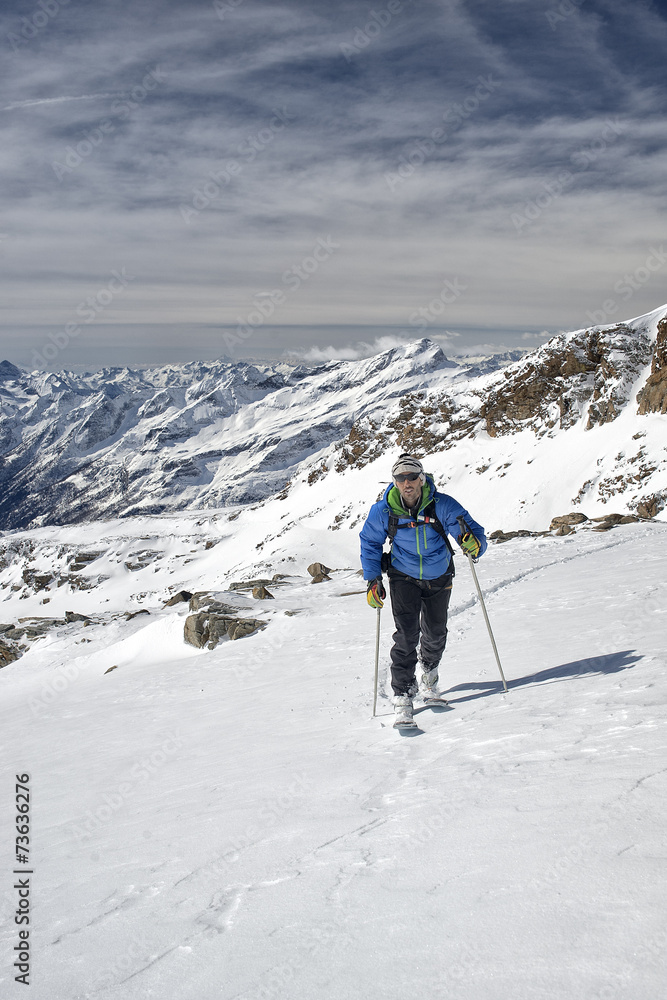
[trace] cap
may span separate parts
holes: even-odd
[[[425,476],[423,466],[419,460],[408,454],[402,454],[394,464],[392,468],[392,478],[399,474],[419,473],[421,476]]]

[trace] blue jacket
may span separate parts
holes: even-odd
[[[391,484],[387,489],[382,499],[373,505],[360,533],[361,545],[361,559],[365,581],[372,580],[381,575],[381,559],[384,543],[388,534],[389,517],[392,513],[398,516],[400,524],[411,524],[415,527],[399,527],[394,538],[391,553],[391,566],[416,579],[434,579],[446,573],[450,567],[451,556],[445,541],[439,533],[424,520],[423,510],[434,498],[436,515],[447,532],[455,538],[460,536],[461,530],[456,518],[462,515],[480,543],[480,556],[486,551],[487,543],[484,530],[456,500],[445,494],[437,492],[432,478],[427,476],[416,521],[402,506],[399,490]]]

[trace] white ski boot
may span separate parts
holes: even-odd
[[[433,707],[449,707],[447,700],[437,691],[438,677],[438,668],[426,669],[423,664],[422,683],[422,689],[421,693],[425,705],[429,705]]]
[[[422,692],[424,699],[435,697],[439,697],[437,690],[437,686],[439,678],[437,666],[431,669],[423,668],[422,679]]]
[[[396,695],[394,699],[395,713],[395,717],[394,728],[417,728],[413,718],[413,701],[409,694]]]

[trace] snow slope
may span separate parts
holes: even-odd
[[[17,537],[57,561],[59,546],[104,547],[108,579],[92,590],[4,591],[2,619],[74,610],[97,614],[97,623],[56,628],[0,672],[5,870],[3,881],[1,995],[24,996],[11,968],[16,898],[11,875],[13,774],[30,771],[33,794],[32,998],[67,1000],[165,997],[182,999],[392,1000],[411,995],[469,1000],[657,1000],[665,981],[665,642],[667,524],[626,524],[606,533],[523,539],[491,547],[478,566],[510,690],[504,698],[467,565],[459,558],[443,686],[450,692],[452,710],[417,714],[422,732],[410,739],[393,732],[386,684],[391,628],[389,609],[382,613],[381,693],[376,720],[371,719],[375,620],[356,574],[356,529],[332,532],[317,513],[259,551],[248,547],[250,512],[229,523],[228,514],[167,516],[30,532]],[[223,589],[233,567],[248,578],[264,561],[293,573],[266,603],[231,591],[223,596],[268,622],[266,630],[209,652],[183,644],[184,604],[162,609],[162,598],[180,587]],[[336,570],[330,583],[310,586],[304,566],[327,551]],[[128,570],[111,556],[134,545],[157,555],[144,569]],[[354,503],[373,474],[368,468],[343,474],[341,490],[354,481]],[[127,621],[113,613],[142,605],[152,613]],[[296,503],[284,520],[305,514]]]

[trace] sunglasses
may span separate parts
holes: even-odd
[[[406,480],[410,482],[414,482],[420,478],[421,474],[419,473],[411,473],[407,474],[398,474],[394,476],[395,481],[401,484],[405,482]]]

